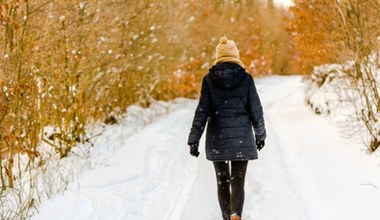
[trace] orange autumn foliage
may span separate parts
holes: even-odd
[[[294,49],[295,53],[291,61],[291,70],[298,73],[309,74],[314,66],[320,65],[325,63],[336,62],[339,58],[339,53],[343,46],[343,35],[340,29],[340,19],[338,11],[335,6],[335,2],[330,0],[311,0],[294,0],[294,6],[290,7],[291,16],[288,19],[288,30],[294,40]]]
[[[256,76],[275,74],[287,74],[289,67],[290,49],[289,36],[285,30],[283,18],[288,12],[284,9],[268,6],[265,1],[238,1],[222,0],[188,1],[174,0],[169,3],[159,0],[123,1],[81,1],[37,0],[33,1],[17,0],[0,0],[0,148],[8,154],[0,154],[0,161],[4,161],[4,166],[0,168],[0,181],[4,188],[13,188],[14,170],[20,173],[24,171],[13,166],[13,158],[19,152],[26,154],[32,163],[38,156],[38,146],[42,141],[52,147],[60,157],[66,157],[76,144],[86,142],[89,138],[85,128],[88,124],[95,121],[104,121],[111,115],[124,113],[131,104],[147,106],[154,100],[170,100],[180,96],[193,98],[199,95],[201,79],[213,64],[215,47],[224,34],[236,42],[240,50],[241,58],[250,73]],[[54,135],[46,136],[44,128],[52,128]]]

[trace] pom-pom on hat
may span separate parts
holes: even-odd
[[[230,40],[225,36],[220,39],[220,43],[217,45],[216,50],[216,57],[215,64],[217,63],[226,62],[230,62],[239,64],[240,66],[244,68],[244,64],[240,61],[239,51],[235,44],[236,43],[232,40]]]

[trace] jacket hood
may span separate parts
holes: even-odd
[[[232,89],[238,86],[243,79],[245,78],[246,74],[245,69],[243,68],[239,65],[235,63],[232,63],[226,62],[224,63],[218,63],[211,68],[209,72],[210,79],[211,79],[214,84],[218,87],[222,89]]]

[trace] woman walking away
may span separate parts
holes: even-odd
[[[239,52],[234,42],[226,37],[222,37],[219,44],[216,48],[216,58],[215,65],[210,69],[208,74],[203,78],[200,98],[199,103],[196,109],[188,141],[191,155],[198,157],[199,153],[198,148],[200,139],[205,128],[206,122],[208,122],[206,137],[206,153],[207,159],[213,162],[216,174],[218,199],[224,220],[241,220],[244,201],[244,188],[245,176],[249,159],[250,161],[258,158],[257,150],[261,150],[264,147],[266,135],[262,107],[252,76],[245,71],[244,66],[239,57]],[[254,131],[253,136],[252,126]]]

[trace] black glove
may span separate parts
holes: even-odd
[[[265,141],[263,140],[256,140],[256,145],[258,150],[260,151],[265,145]]]
[[[199,154],[198,148],[198,144],[191,144],[190,147],[190,154],[193,156],[198,157],[200,153]]]

